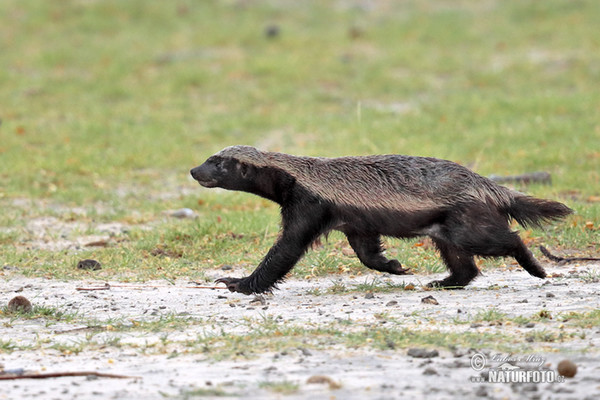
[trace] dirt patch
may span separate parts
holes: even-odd
[[[105,282],[59,281],[17,278],[0,283],[1,303],[23,294],[36,306],[45,308],[48,315],[34,318],[4,314],[0,328],[2,340],[1,361],[6,370],[22,369],[36,372],[91,371],[138,376],[139,380],[78,377],[0,382],[0,399],[29,398],[146,398],[150,399],[228,396],[243,398],[321,398],[325,396],[348,399],[413,397],[460,398],[593,398],[600,390],[600,330],[595,319],[578,323],[576,319],[600,309],[600,264],[550,268],[549,272],[563,275],[540,282],[521,271],[488,271],[471,286],[463,291],[424,291],[419,284],[436,277],[415,275],[404,279],[417,287],[413,290],[384,290],[389,278],[381,275],[286,281],[274,295],[255,299],[221,290],[197,289],[190,282],[152,282],[137,286],[113,283],[109,290],[81,291],[77,287],[100,288]],[[567,357],[579,367],[576,376],[559,383],[490,383],[481,378],[492,369],[497,370],[508,360],[511,366],[522,371],[546,369],[555,371],[558,362]],[[488,338],[505,340],[505,349],[515,348],[515,352],[493,349]],[[479,353],[487,361],[480,372],[471,366],[472,358]],[[452,344],[453,334],[471,336],[471,342]],[[375,289],[370,292],[355,290],[367,282]],[[439,304],[422,300],[432,295]],[[215,278],[223,271],[213,271]],[[390,336],[380,340],[378,334]]]

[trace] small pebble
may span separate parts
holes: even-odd
[[[264,32],[265,37],[270,38],[268,39],[273,39],[279,36],[281,31],[279,25],[274,24],[270,24],[265,27]]]
[[[575,363],[569,360],[563,360],[558,363],[557,369],[558,373],[563,376],[569,378],[571,378],[575,376],[577,372],[577,367]]]
[[[475,396],[480,397],[488,397],[488,393],[487,388],[483,386],[479,386],[477,390],[475,392]]]
[[[31,303],[28,299],[23,296],[17,296],[13,298],[8,302],[8,312],[18,312],[27,313],[31,312],[33,308]]]
[[[434,297],[430,295],[430,296],[425,297],[421,299],[421,302],[426,304],[439,305],[439,303]]]
[[[77,263],[77,268],[79,269],[96,271],[101,269],[101,263],[96,260],[90,259],[84,259],[86,260],[82,260]]]
[[[440,353],[436,350],[430,350],[422,348],[411,348],[407,351],[407,355],[416,358],[429,358],[438,357]]]
[[[197,216],[195,212],[192,209],[188,208],[181,208],[181,209],[170,211],[167,212],[169,216],[176,218],[182,219],[189,218],[196,218]]]
[[[264,296],[260,295],[256,295],[249,303],[249,305],[257,306],[258,305],[264,305],[266,304],[266,300]]]
[[[328,384],[330,389],[334,390],[337,389],[341,388],[341,384],[335,381],[331,378],[329,376],[321,375],[313,375],[307,379],[307,384]]]

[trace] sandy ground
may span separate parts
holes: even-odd
[[[600,264],[548,267],[548,273],[559,273],[563,276],[542,281],[531,277],[522,271],[489,270],[464,291],[423,291],[418,284],[438,276],[385,277],[372,275],[354,278],[339,276],[310,280],[289,280],[262,304],[248,297],[223,290],[193,289],[187,281],[169,285],[164,282],[150,282],[137,289],[117,287],[101,291],[77,291],[76,287],[95,287],[103,285],[103,281],[58,281],[18,277],[0,281],[0,300],[3,304],[16,295],[27,296],[33,303],[104,321],[151,320],[164,315],[178,315],[208,322],[169,332],[169,352],[144,355],[139,346],[164,340],[164,332],[139,331],[97,332],[92,336],[95,343],[104,339],[108,345],[69,354],[51,347],[58,343],[71,345],[91,340],[90,330],[80,321],[49,323],[44,319],[0,318],[0,338],[20,346],[38,343],[35,350],[0,351],[0,362],[6,370],[23,369],[36,372],[74,371],[94,371],[135,376],[140,378],[122,379],[83,377],[63,377],[50,379],[0,381],[0,399],[117,399],[212,398],[211,389],[235,398],[253,399],[278,398],[295,399],[326,398],[330,399],[463,398],[597,399],[600,393],[600,326],[581,328],[578,336],[567,341],[543,344],[543,351],[532,354],[513,354],[511,363],[523,370],[540,370],[540,365],[554,371],[559,360],[567,358],[578,364],[578,372],[574,378],[552,383],[502,383],[478,382],[482,372],[501,367],[501,358],[511,355],[480,348],[450,350],[438,347],[439,354],[424,359],[409,348],[390,348],[382,350],[366,345],[351,348],[344,346],[297,347],[267,352],[251,358],[237,357],[219,361],[201,354],[177,353],[185,340],[217,331],[243,335],[253,330],[253,322],[270,317],[287,326],[316,327],[344,320],[352,321],[348,329],[381,326],[383,313],[411,329],[427,326],[446,332],[505,332],[520,337],[535,330],[554,332],[562,329],[557,318],[528,327],[517,324],[501,325],[458,323],[492,307],[511,316],[532,315],[545,308],[555,315],[571,311],[584,312],[600,309],[600,284],[598,280]],[[325,289],[341,283],[348,287],[374,279],[415,282],[416,290],[368,294],[364,292],[329,294]],[[297,386],[291,393],[275,392],[268,382],[290,382]],[[473,354],[482,353],[487,361],[481,372],[471,367]],[[432,294],[440,304],[425,304],[421,299]],[[116,336],[122,346],[109,345]],[[324,375],[313,384],[308,378]],[[215,277],[223,275],[223,271],[214,271]]]

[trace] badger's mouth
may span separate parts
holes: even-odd
[[[217,185],[217,180],[213,179],[208,180],[204,180],[196,179],[201,186],[209,188],[216,187]]]

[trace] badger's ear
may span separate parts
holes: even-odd
[[[242,177],[243,178],[247,178],[249,170],[248,166],[246,164],[242,163],[240,163],[239,165],[238,163],[238,168]]]

